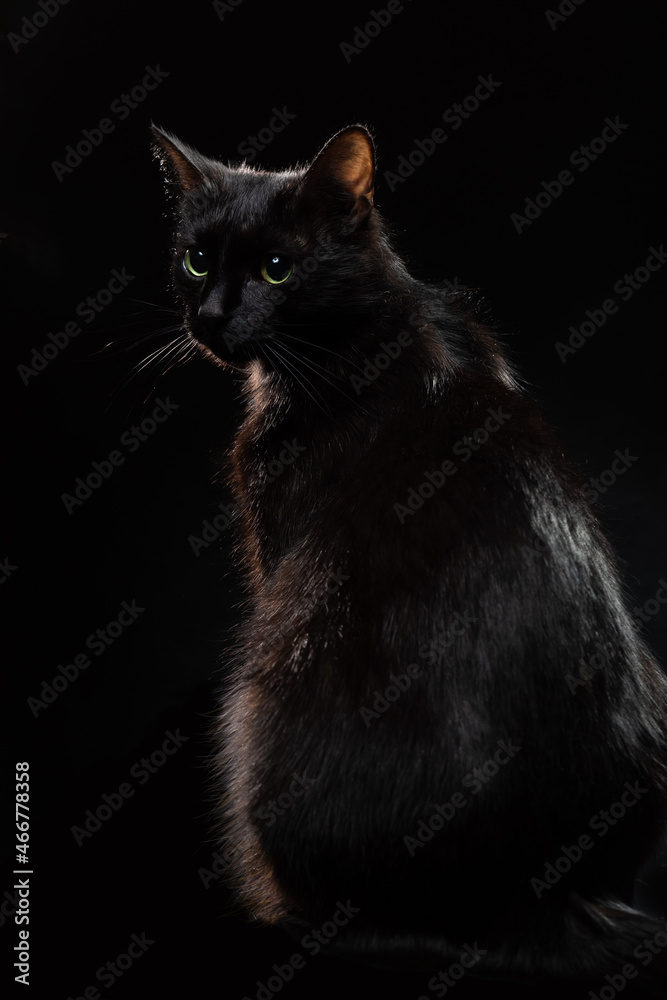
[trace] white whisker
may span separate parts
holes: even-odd
[[[281,336],[302,343],[307,346],[313,347],[331,354],[339,358],[348,364],[353,364],[359,371],[363,372],[362,367],[350,358],[348,358],[338,352],[319,344],[296,337],[291,334],[287,334],[281,331]]]
[[[295,366],[290,364],[284,356],[279,352],[275,343],[271,345],[265,343],[266,349],[273,355],[285,366],[292,376],[299,384],[304,391],[309,397],[327,416],[331,416],[316,398],[309,390],[299,377]]]

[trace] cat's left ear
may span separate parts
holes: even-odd
[[[153,137],[153,149],[168,179],[176,184],[182,192],[192,191],[203,186],[206,181],[206,158],[195,150],[184,143],[175,136],[161,129],[156,124],[151,124],[151,130]]]
[[[307,170],[303,183],[304,190],[334,203],[359,219],[365,217],[371,210],[373,203],[375,164],[375,148],[371,133],[363,125],[355,125],[343,129],[331,138],[319,152]]]

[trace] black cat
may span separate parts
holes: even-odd
[[[332,951],[389,965],[422,966],[453,959],[479,973],[602,975],[630,962],[657,980],[664,924],[631,908],[633,878],[659,842],[667,814],[667,681],[636,631],[609,547],[573,473],[488,329],[473,315],[467,298],[414,280],[393,250],[373,199],[375,156],[370,132],[357,124],[334,135],[309,166],[274,172],[213,161],[156,127],[154,145],[178,199],[173,281],[189,335],[212,360],[245,372],[246,414],[230,454],[230,481],[238,511],[248,596],[221,714],[218,761],[225,834],[234,851],[236,890],[254,918],[282,923],[298,937],[320,928]]]

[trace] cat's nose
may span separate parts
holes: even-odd
[[[225,302],[223,289],[216,287],[210,292],[206,298],[200,305],[198,311],[198,316],[201,321],[208,325],[212,324],[223,319],[225,314]]]

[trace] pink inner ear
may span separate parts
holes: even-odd
[[[346,188],[357,198],[365,195],[372,201],[372,183],[373,179],[372,166],[368,159],[360,160],[348,161],[340,174],[341,180]]]
[[[373,188],[373,162],[371,152],[367,142],[361,137],[349,138],[348,143],[348,156],[340,158],[336,165],[336,173],[343,186],[356,198],[365,196],[372,202]]]
[[[315,198],[328,190],[343,189],[351,195],[357,203],[362,200],[372,204],[375,161],[372,140],[366,130],[360,126],[352,126],[335,135],[320,151],[307,170],[304,180],[304,188],[310,188]]]

